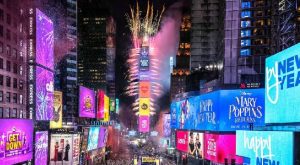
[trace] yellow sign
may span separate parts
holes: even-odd
[[[142,157],[142,163],[152,163],[156,162],[156,158],[152,157]]]
[[[139,98],[139,115],[142,116],[140,115],[145,116],[149,116],[150,114],[150,98]]]
[[[54,112],[53,116],[54,114],[53,120],[50,121],[50,127],[51,129],[62,128],[62,105],[63,107],[62,102],[62,92],[58,91],[54,91]]]
[[[109,111],[109,97],[105,95],[104,96],[104,117],[105,118],[102,120],[106,122],[110,120]]]

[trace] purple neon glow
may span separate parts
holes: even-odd
[[[105,146],[107,141],[108,132],[107,128],[103,127],[100,127],[99,139],[98,144],[98,148],[101,148]]]
[[[43,165],[47,165],[48,149],[48,131],[43,131],[39,132],[36,132],[35,137],[35,164]]]
[[[150,130],[149,125],[150,119],[149,118],[151,117],[147,116],[139,116],[139,131],[141,132],[145,132],[143,133],[148,132],[149,132],[149,128]]]
[[[52,120],[53,116],[53,109],[54,91],[54,84],[53,86],[54,78],[54,74],[51,72],[47,70],[37,66],[36,69],[36,120]]]
[[[14,119],[0,119],[1,126],[0,127],[0,165],[16,164],[17,163],[26,161],[32,159],[33,145],[33,124],[32,120]],[[16,147],[14,148],[7,149],[6,147],[10,145]],[[13,145],[15,144],[22,144],[20,145]]]
[[[37,63],[48,68],[52,70],[54,70],[54,47],[53,22],[43,13],[40,10],[36,9],[36,63]]]
[[[95,110],[95,92],[92,90],[88,88],[81,86],[80,86],[79,103],[79,117],[82,117],[95,118],[96,113]]]

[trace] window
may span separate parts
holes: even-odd
[[[241,14],[241,18],[246,18],[251,17],[251,12],[249,11],[242,11]]]
[[[241,40],[241,44],[242,48],[244,46],[250,46],[251,44],[251,40],[249,39],[245,39],[247,40],[243,39]]]
[[[19,89],[22,90],[23,90],[23,85],[24,87],[23,80],[20,80],[19,83]]]
[[[21,108],[20,113],[20,118],[23,118],[23,110]]]
[[[12,49],[12,54],[13,58],[17,59],[17,50],[16,49]]]
[[[13,93],[13,101],[12,99],[13,103],[17,103],[17,93]]]
[[[0,91],[0,102],[3,102],[3,91]]]
[[[241,21],[241,26],[242,28],[249,27],[251,26],[251,22],[249,21]]]
[[[19,67],[19,74],[22,75],[23,75],[23,68],[21,64]]]
[[[0,58],[0,69],[3,69],[3,60],[4,59]]]
[[[7,29],[6,32],[6,39],[9,40],[11,39],[11,33],[9,29]]]
[[[0,84],[2,87],[4,80],[4,76],[2,75],[0,75]]]
[[[17,81],[17,79],[15,78],[13,78],[13,88],[18,88]]]
[[[242,9],[246,9],[251,7],[251,2],[242,2],[242,6],[241,4],[242,8]]]
[[[7,24],[10,25],[11,23],[11,18],[10,14],[7,14]]]
[[[11,54],[11,49],[10,45],[7,45],[6,48],[6,53],[9,57]]]
[[[9,118],[10,117],[9,112],[10,114],[10,108],[6,108],[4,112],[4,118]]]
[[[15,108],[13,108],[11,112],[11,118],[16,118],[17,116],[17,109]]]
[[[0,36],[3,37],[3,27],[4,26],[0,25]]]
[[[1,118],[5,117],[3,115],[3,107],[0,107],[0,118]]]
[[[18,74],[18,65],[15,63],[14,62],[13,69],[13,73]]]
[[[251,50],[249,49],[241,49],[240,54],[242,56],[250,56],[251,54]]]
[[[11,71],[11,63],[12,62],[8,61],[6,63],[6,69],[7,71]]]
[[[3,53],[3,44],[4,43],[0,42],[0,53]]]
[[[23,57],[23,52],[21,51],[19,52],[20,60],[23,61],[24,60]]]
[[[11,87],[11,78],[7,76],[6,77],[6,85],[7,87]]]
[[[23,104],[24,100],[23,99],[23,95],[21,93],[19,96],[19,103],[22,104]]]
[[[12,93],[8,92],[6,94],[6,102],[10,103],[11,99],[11,94]]]
[[[0,21],[3,21],[4,19],[4,13],[2,9],[0,9]]]

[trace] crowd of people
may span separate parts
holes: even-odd
[[[108,160],[106,161],[106,165],[132,165],[133,163],[133,161],[131,160],[125,160],[117,159],[115,160]]]

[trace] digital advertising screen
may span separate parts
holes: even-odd
[[[0,127],[0,164],[14,164],[26,161],[31,160],[33,156],[33,121],[31,120],[19,119],[0,119],[1,126]]]
[[[142,81],[149,81],[150,79],[150,75],[151,77],[150,71],[141,71],[143,72],[139,72],[139,80]]]
[[[189,156],[200,159],[203,159],[204,157],[204,133],[196,132],[191,132],[189,133],[188,146],[189,148],[188,152]]]
[[[150,98],[150,81],[140,81],[139,84],[139,97],[142,98]]]
[[[103,90],[99,90],[97,94],[97,100],[98,98],[97,105],[98,103],[97,108],[97,119],[103,119],[104,117],[104,95],[105,95]]]
[[[89,151],[92,150],[97,149],[98,145],[99,134],[100,128],[101,127],[90,127],[89,131],[88,142],[87,150]]]
[[[53,23],[51,19],[38,9],[36,9],[36,63],[41,65],[52,70],[54,70],[54,32]]]
[[[109,102],[109,100],[110,100],[108,96],[104,95],[104,117],[103,121],[108,122],[110,119]]]
[[[62,92],[58,91],[54,91],[54,111],[53,118],[50,122],[50,128],[53,129],[62,128],[62,105],[63,107],[62,102]]]
[[[139,98],[139,115],[145,116],[149,116],[150,114],[150,98]]]
[[[266,65],[265,72],[266,70],[265,79],[265,98],[266,114],[265,123],[287,123],[300,122],[300,112],[298,107],[300,100],[299,94],[300,90],[300,44],[295,45],[276,54],[271,56],[266,59]]]
[[[189,133],[190,132],[186,131],[177,130],[176,133],[176,149],[180,151],[182,151],[188,153],[188,141]]]
[[[35,96],[36,100],[35,110],[36,116],[36,120],[48,121],[53,119],[53,105],[54,99],[54,73],[48,70],[38,66],[36,66],[36,84],[35,82],[36,88]]]
[[[206,94],[200,95],[199,108],[200,109],[196,110],[197,117],[196,122],[196,129],[199,130],[218,130],[219,123],[218,119],[219,115],[218,116],[219,106],[218,108],[219,100],[219,91],[215,91],[215,92],[208,93]],[[225,113],[226,112],[222,113],[225,114]]]
[[[171,115],[169,114],[164,114],[163,117],[163,133],[164,137],[169,137],[171,134],[171,126],[170,128],[171,124]]]
[[[81,136],[82,146],[81,147],[82,151],[85,151],[83,152],[87,151],[88,139],[89,132],[89,128],[88,127],[84,127],[82,128],[83,132],[83,135]]]
[[[96,113],[95,110],[95,92],[92,90],[88,88],[81,86],[79,88],[79,117],[95,118]]]
[[[47,165],[48,157],[48,131],[40,131],[35,133],[35,161],[34,159],[35,164],[43,165]]]
[[[236,147],[235,149],[236,143],[236,135],[234,134],[211,134],[205,133],[204,136],[204,155],[205,159],[210,160],[213,162],[218,163],[226,163],[224,162],[231,163],[233,162],[238,163],[243,163],[243,159],[241,157],[235,156],[236,154]]]
[[[115,111],[115,100],[114,99],[110,99],[109,102],[109,110],[113,112]]]
[[[53,134],[51,135],[50,148],[50,165],[62,164],[71,165],[75,164],[73,161],[73,134]]]
[[[170,124],[171,128],[174,129],[178,128],[177,121],[178,121],[177,116],[177,109],[178,105],[177,107],[177,102],[172,102],[170,106],[171,121]]]
[[[150,64],[149,57],[149,47],[142,47],[140,54],[140,62],[139,67],[140,71],[149,71],[149,62]]]
[[[237,131],[236,134],[237,138],[235,143],[240,144],[236,146],[236,154],[244,157],[248,158],[248,164],[253,165],[274,164],[278,165],[285,164],[294,164],[293,160],[294,142],[293,144],[294,136],[294,132],[270,131]]]
[[[74,134],[73,137],[73,153],[72,151],[73,155],[72,153],[73,164],[79,164],[80,148],[80,135],[78,134]]]
[[[148,132],[149,132],[150,128],[150,117],[148,116],[141,116],[141,115],[137,118],[139,118],[139,124],[138,122],[139,126],[139,132],[145,132],[143,133]]]
[[[107,142],[108,132],[108,131],[106,127],[100,127],[99,140],[98,144],[98,148],[106,147],[105,146]]]

